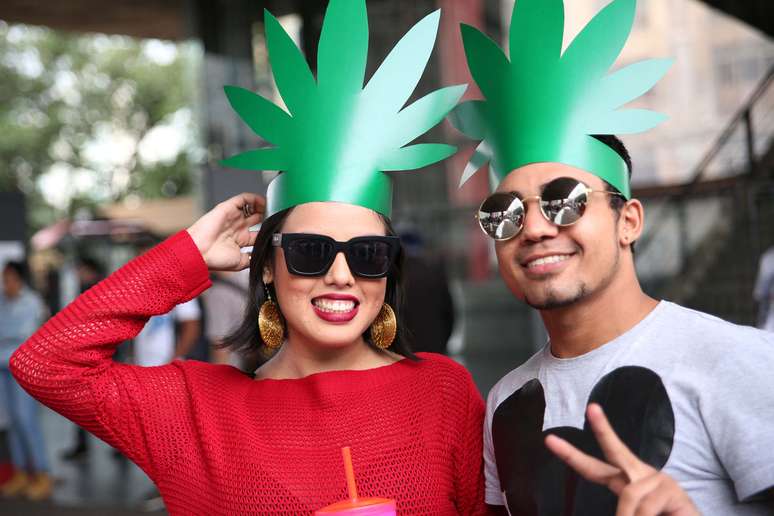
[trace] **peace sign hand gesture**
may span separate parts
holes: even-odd
[[[248,247],[254,244],[257,233],[248,231],[250,227],[261,222],[265,212],[265,198],[251,193],[242,193],[219,204],[199,219],[187,230],[202,255],[209,270],[223,270],[236,271],[248,268],[250,261],[250,254],[241,252],[241,247]]]
[[[587,418],[607,461],[604,462],[582,452],[566,441],[554,435],[547,436],[545,442],[549,449],[585,479],[601,485],[605,485],[619,497],[618,507],[616,516],[654,516],[658,515],[677,516],[693,516],[701,514],[685,492],[674,479],[643,462],[631,452],[615,433],[599,405],[591,403],[587,410]]]

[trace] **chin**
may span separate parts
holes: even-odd
[[[524,298],[525,302],[533,308],[540,310],[550,310],[564,308],[575,304],[583,300],[587,296],[587,292],[585,285],[581,284],[575,289],[569,292],[560,292],[555,289],[548,289],[548,291],[533,296],[527,295]]]
[[[346,347],[359,340],[362,336],[362,332],[357,331],[356,329],[348,328],[345,330],[340,327],[336,328],[314,328],[310,333],[310,337],[322,347],[333,349]]]

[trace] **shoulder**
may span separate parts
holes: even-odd
[[[683,370],[683,374],[693,371],[704,377],[708,374],[717,374],[722,371],[759,367],[770,363],[774,368],[774,333],[763,331],[752,327],[735,324],[717,317],[669,302],[664,308],[661,319],[652,332],[648,334],[647,347],[642,350],[653,356],[654,347],[659,350],[655,355],[669,360],[673,364],[680,364],[688,368]]]
[[[31,307],[39,308],[45,306],[42,297],[35,291],[29,288],[25,288],[22,293],[21,298],[22,303],[26,306]]]
[[[244,372],[230,365],[220,364],[212,364],[196,360],[175,360],[172,363],[187,379],[190,386],[194,389],[199,386],[215,394],[220,398],[227,389],[232,389],[238,386],[247,385],[253,381],[252,375]],[[217,392],[211,390],[215,385],[217,388]]]
[[[416,354],[420,360],[412,364],[422,376],[422,382],[428,384],[428,388],[437,389],[455,397],[463,396],[467,393],[474,393],[476,397],[482,398],[469,371],[462,365],[451,358],[435,353],[421,352]]]
[[[442,376],[457,377],[461,379],[472,379],[470,372],[462,365],[453,359],[441,354],[425,352],[419,352],[415,355],[420,359],[415,364],[418,368],[428,372]]]
[[[695,310],[673,303],[664,301],[666,304],[661,327],[661,331],[670,331],[676,336],[688,337],[689,342],[701,344],[704,349],[715,346],[722,346],[724,351],[729,351],[728,344],[764,344],[774,345],[774,334],[749,326],[739,325],[706,313]]]
[[[545,349],[541,349],[534,354],[525,362],[507,374],[496,383],[489,392],[487,399],[487,404],[492,410],[527,382],[537,376]]]

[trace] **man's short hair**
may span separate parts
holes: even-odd
[[[630,180],[632,175],[632,163],[630,155],[624,144],[619,138],[614,135],[591,135],[595,138],[614,150],[625,162]],[[610,206],[619,213],[626,201],[623,197],[616,195],[610,195]],[[620,193],[620,191],[608,182],[603,180],[606,191]]]

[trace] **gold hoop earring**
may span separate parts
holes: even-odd
[[[283,342],[284,334],[284,325],[278,305],[273,301],[267,289],[267,299],[260,307],[258,318],[259,332],[264,345],[271,350],[275,350],[280,347]]]
[[[374,345],[380,349],[387,349],[394,341],[397,331],[397,322],[395,314],[389,304],[384,303],[379,313],[370,328],[371,338]]]

